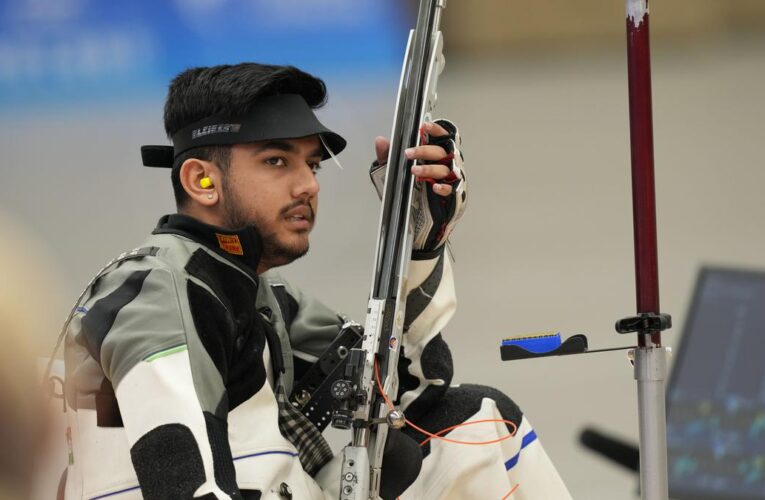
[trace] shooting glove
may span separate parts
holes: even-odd
[[[419,179],[415,184],[415,190],[413,198],[413,213],[415,229],[414,233],[413,250],[430,252],[443,246],[464,212],[467,196],[467,186],[463,168],[463,157],[459,148],[461,141],[458,129],[452,122],[441,118],[435,122],[448,131],[448,135],[424,137],[423,144],[439,145],[447,152],[446,156],[438,162],[449,167],[452,173],[437,183],[452,184],[453,190],[449,196],[440,196],[433,192],[432,185],[436,182],[432,179]],[[385,179],[386,165],[375,161],[370,170],[371,177],[379,196],[382,197]]]

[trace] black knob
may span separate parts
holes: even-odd
[[[330,392],[333,398],[339,401],[344,401],[350,399],[352,395],[353,389],[351,383],[346,380],[341,379],[334,382],[330,388]]]
[[[339,409],[333,413],[331,421],[331,425],[333,428],[346,430],[351,428],[353,419],[351,411]]]

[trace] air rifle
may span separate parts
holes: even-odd
[[[342,378],[334,382],[330,390],[337,403],[330,422],[333,427],[352,430],[352,441],[344,448],[339,500],[376,500],[379,496],[382,461],[389,426],[398,428],[404,425],[403,412],[388,410],[383,394],[397,395],[399,382],[397,368],[404,325],[408,269],[411,256],[414,229],[411,216],[414,182],[411,171],[412,163],[405,155],[405,149],[421,145],[420,127],[423,122],[432,120],[431,114],[435,106],[437,79],[444,66],[442,35],[438,28],[446,0],[421,0],[415,28],[410,31],[399,86],[383,193],[373,278],[363,336],[360,347],[350,349]]]

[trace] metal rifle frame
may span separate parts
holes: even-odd
[[[404,155],[407,148],[421,144],[420,125],[425,121],[429,121],[436,102],[437,79],[444,66],[442,34],[438,29],[446,0],[421,0],[415,29],[410,32],[401,76],[393,125],[381,211],[373,279],[361,348],[350,349],[343,379],[333,383],[331,393],[338,403],[331,419],[334,428],[352,429],[352,442],[343,449],[343,460],[340,481],[340,500],[376,500],[379,495],[383,455],[389,426],[400,427],[405,419],[400,412],[389,412],[383,397],[377,389],[375,365],[379,368],[380,383],[384,391],[395,399],[398,391],[398,362],[404,328],[408,269],[412,251],[413,233],[411,214],[414,180],[411,170],[412,162]]]

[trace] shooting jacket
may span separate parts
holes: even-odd
[[[260,237],[253,226],[233,233],[182,215],[163,216],[154,232],[134,252],[129,252],[99,274],[76,306],[65,340],[66,398],[71,444],[66,489],[66,499],[189,498],[325,498],[326,494],[313,477],[326,456],[325,443],[315,443],[312,455],[297,447],[289,419],[285,423],[284,404],[294,385],[295,373],[316,360],[336,336],[345,319],[271,272],[255,274],[261,251]],[[402,345],[399,402],[413,419],[446,391],[452,374],[451,359],[440,333],[456,307],[450,264],[441,251],[419,255],[410,265],[406,331]]]

